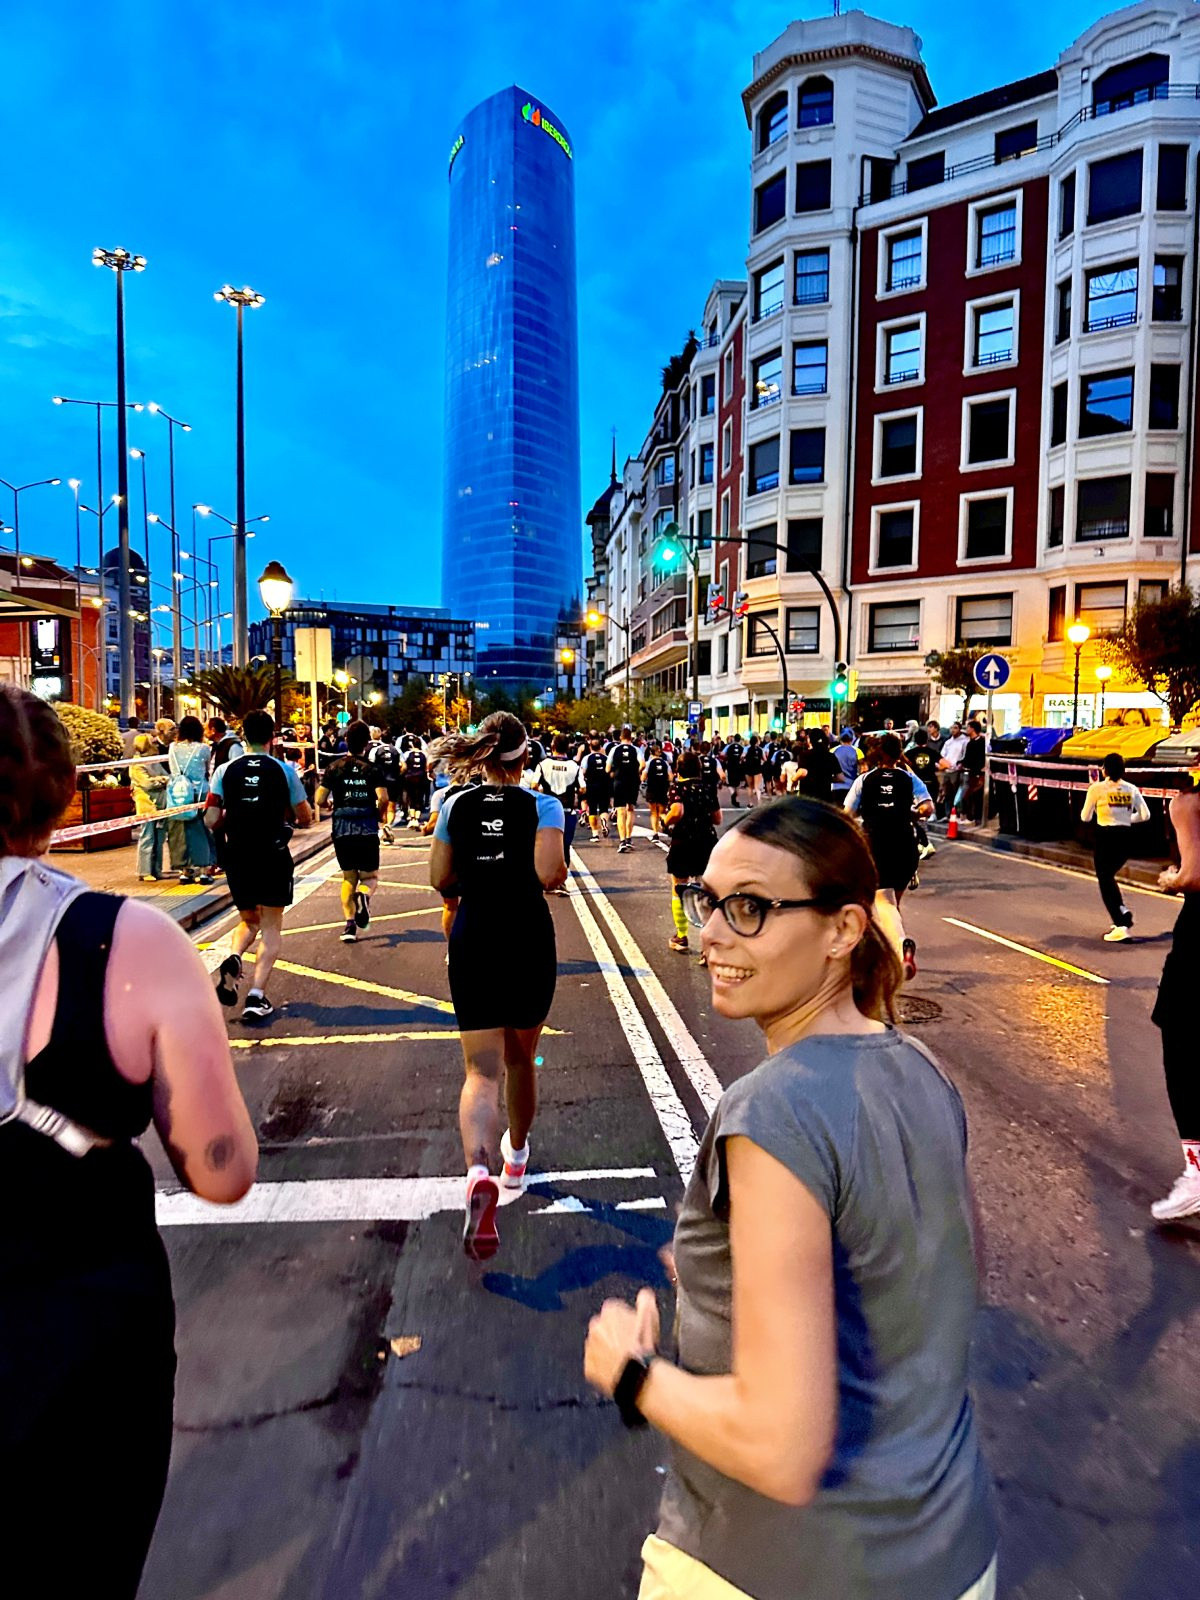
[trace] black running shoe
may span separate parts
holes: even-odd
[[[232,1007],[238,1002],[238,987],[242,974],[242,961],[239,955],[231,954],[223,960],[218,970],[217,996],[221,1004],[227,1007]]]
[[[356,895],[356,909],[354,920],[357,927],[364,930],[369,926],[370,920],[369,896],[359,891]]]
[[[352,943],[357,941],[357,928],[355,918],[348,918],[345,923],[344,930],[340,936],[341,942]]]
[[[265,1021],[274,1015],[275,1009],[265,995],[251,990],[242,1012],[241,1021]]]

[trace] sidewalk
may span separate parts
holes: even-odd
[[[1087,876],[1095,876],[1091,851],[1073,841],[1030,841],[999,832],[998,823],[995,818],[985,827],[980,827],[959,818],[959,842],[1076,870]],[[1158,859],[1132,860],[1116,874],[1117,879],[1139,887],[1154,889],[1160,872],[1170,864],[1166,857]],[[931,837],[936,839],[943,848],[952,849],[954,844],[945,842],[946,823],[930,820],[926,825]]]
[[[152,902],[178,922],[187,931],[232,906],[232,899],[221,875],[211,887],[179,884],[174,877],[165,877],[157,883],[140,883],[137,872],[137,848],[135,844],[96,852],[54,851],[49,858],[51,864],[83,880],[91,889]],[[331,825],[326,819],[305,830],[297,830],[289,844],[293,860],[298,865],[309,860],[329,844]]]

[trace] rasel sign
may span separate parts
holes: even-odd
[[[571,147],[564,135],[544,115],[540,107],[531,102],[526,102],[521,109],[521,116],[526,123],[539,128],[553,139],[560,147],[568,159],[573,159]]]

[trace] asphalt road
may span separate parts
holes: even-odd
[[[374,922],[356,946],[343,946],[332,863],[315,862],[286,921],[285,960],[270,988],[279,1013],[267,1029],[231,1024],[236,1066],[262,1142],[260,1185],[233,1215],[173,1193],[165,1160],[156,1165],[179,1310],[180,1370],[172,1477],[142,1591],[147,1600],[509,1600],[620,1600],[636,1594],[641,1537],[652,1527],[666,1449],[653,1435],[631,1435],[583,1382],[579,1360],[586,1319],[605,1296],[657,1284],[669,1327],[669,1294],[657,1258],[712,1099],[761,1058],[757,1032],[713,1016],[699,962],[672,953],[665,858],[646,838],[620,859],[612,843],[582,847],[569,899],[553,899],[561,973],[544,1054],[529,1190],[501,1213],[501,1254],[485,1269],[466,1265],[458,1247],[462,1166],[455,1118],[461,1069],[424,842],[407,838],[386,851]],[[974,1383],[1003,1522],[1001,1594],[1028,1600],[1192,1600],[1200,1580],[1200,1228],[1155,1229],[1147,1211],[1180,1166],[1149,1012],[1177,903],[1132,890],[1138,940],[1110,947],[1097,890],[1086,878],[959,844],[942,845],[904,909],[922,964],[905,998],[907,1025],[939,1055],[966,1099],[988,1261]]]

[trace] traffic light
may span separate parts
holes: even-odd
[[[776,715],[772,718],[771,727],[772,731],[782,731],[784,724],[782,716]]]
[[[750,607],[750,597],[746,591],[738,591],[734,597],[732,610],[735,617],[742,618],[748,614]]]
[[[835,664],[835,676],[830,687],[831,700],[844,703],[848,699],[849,693],[848,667],[846,663],[840,662]]]

